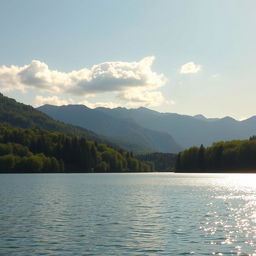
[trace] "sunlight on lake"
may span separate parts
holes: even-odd
[[[256,175],[250,174],[198,174],[142,173],[140,174],[103,174],[1,175],[0,186],[0,255],[14,255],[29,256],[41,254],[50,255],[178,255],[255,255],[256,243]]]

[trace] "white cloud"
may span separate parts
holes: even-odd
[[[202,67],[203,66],[196,64],[193,62],[189,62],[181,66],[180,71],[181,74],[190,74],[199,73],[197,72],[201,71]]]
[[[76,94],[98,93],[109,92],[118,92],[127,90],[131,88],[144,88],[147,90],[153,90],[163,85],[167,81],[163,74],[159,74],[152,72],[151,67],[155,57],[147,57],[138,62],[107,62],[95,65],[89,70],[83,71],[83,75],[81,77],[80,71],[71,73],[73,80],[76,80],[75,85],[69,89],[69,92]]]
[[[31,88],[54,94],[59,93],[63,93],[69,95],[88,97],[108,92],[113,92],[116,96],[132,103],[143,103],[146,105],[155,105],[162,102],[163,97],[161,93],[156,90],[164,85],[167,80],[164,75],[152,71],[151,67],[156,57],[150,56],[143,59],[137,62],[122,62],[118,61],[112,62],[107,62],[95,65],[88,69],[86,68],[69,72],[63,72],[49,69],[47,64],[37,60],[33,60],[30,65],[20,66],[0,66],[0,88],[5,91],[18,90],[24,90]],[[37,98],[37,102],[41,102],[45,101],[59,103],[55,95],[47,98]]]
[[[63,91],[66,87],[70,85],[71,83],[68,73],[65,73],[54,70],[50,70],[46,64],[37,60],[33,60],[31,64],[22,67],[20,72],[16,76],[19,81],[24,87],[35,88],[48,91],[51,92],[59,92]]]
[[[16,66],[12,66],[8,67],[4,66],[0,66],[0,86],[9,88],[10,90],[14,89],[29,88],[36,88],[53,92],[67,92],[80,95],[85,94],[121,91],[131,88],[145,88],[152,90],[161,86],[167,81],[163,74],[159,74],[152,72],[151,67],[155,58],[151,56],[152,57],[147,57],[138,62],[107,62],[92,66],[90,69],[85,68],[66,73],[54,70],[50,70],[47,64],[34,59],[31,64],[20,67]]]
[[[24,85],[17,79],[17,75],[22,69],[22,67],[14,66],[6,67],[8,66],[0,66],[0,86],[1,90],[6,92],[9,91],[13,90],[14,88],[18,90],[23,90],[24,92]]]

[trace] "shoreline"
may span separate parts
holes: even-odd
[[[139,173],[143,174],[148,173],[146,174],[155,173],[164,173],[183,174],[256,174],[256,170],[248,170],[244,171],[240,170],[235,170],[237,171],[231,170],[233,171],[214,171],[200,172],[196,171],[192,172],[184,171],[153,171],[149,172],[131,171],[124,171],[96,172],[0,172],[0,176],[2,174],[123,174],[141,174]]]

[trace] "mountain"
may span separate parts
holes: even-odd
[[[208,146],[217,141],[224,141],[238,139],[246,139],[256,134],[256,115],[243,121],[238,121],[230,117],[218,118],[207,118],[202,115],[191,116],[187,115],[181,115],[174,113],[162,113],[142,107],[137,109],[115,108],[116,109],[101,108],[91,109],[81,105],[73,105],[57,107],[49,105],[45,105],[37,109],[27,105],[17,102],[13,99],[4,96],[0,93],[0,122],[23,128],[39,128],[51,131],[55,131],[64,133],[68,135],[74,135],[83,136],[90,140],[106,143],[114,146],[118,145],[126,150],[141,153],[157,151],[162,152],[170,152],[174,153],[191,146],[198,146],[201,144]]]
[[[104,138],[99,136],[93,132],[86,129],[63,123],[55,120],[40,111],[36,109],[31,106],[27,105],[17,102],[13,99],[7,97],[0,93],[0,123],[4,123],[13,126],[23,128],[39,128],[51,131],[61,132],[68,135],[72,135],[83,136],[87,138],[87,139],[99,141],[104,141]]]
[[[89,140],[91,140],[110,145],[116,148],[121,148],[127,151],[132,151],[136,153],[140,153],[151,152],[152,148],[140,145],[135,141],[123,141],[122,139],[108,138],[105,136],[99,135],[92,131],[88,129],[77,126],[71,124],[67,124],[63,122],[55,120],[51,117],[44,113],[28,105],[20,103],[12,99],[5,96],[0,93],[0,123],[4,123],[13,126],[23,128],[38,128],[50,131],[63,133],[67,135],[78,136],[82,136]]]
[[[61,106],[44,105],[37,109],[57,120],[75,125],[94,131],[95,133],[103,135],[113,139],[115,141],[122,141],[128,143],[140,145],[148,151],[167,152],[171,152],[173,153],[178,152],[182,149],[175,141],[169,133],[152,130],[147,127],[143,127],[130,118],[123,118],[122,116],[112,115],[111,113],[107,113],[100,108],[96,109],[91,109],[83,105],[73,105]]]
[[[78,127],[55,120],[38,110],[28,105],[16,102],[15,100],[4,96],[0,92],[0,172],[60,172],[64,171],[69,172],[87,172],[98,171],[102,172],[113,171],[152,171],[152,165],[140,161],[130,152],[125,152],[108,138],[96,134],[84,128]]]
[[[204,115],[200,114],[196,115],[193,116],[193,117],[198,119],[201,120],[207,120],[207,119]]]
[[[256,116],[255,116],[243,121],[238,121],[230,117],[218,118],[207,118],[201,115],[194,116],[185,115],[181,115],[173,113],[161,113],[145,108],[132,109],[120,108],[111,109],[105,108],[97,108],[106,113],[115,117],[133,120],[134,122],[143,127],[149,127],[154,130],[167,133],[173,136],[176,142],[184,148],[196,145],[197,146],[201,144],[208,146],[217,141],[224,141],[238,139],[246,139],[256,134]]]

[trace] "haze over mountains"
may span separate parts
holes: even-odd
[[[255,116],[243,121],[238,121],[230,117],[218,118],[207,118],[202,115],[191,116],[172,113],[161,113],[143,107],[136,109],[116,108],[112,109],[106,108],[101,108],[91,109],[82,105],[73,105],[59,106],[45,105],[38,108],[41,111],[58,120],[86,128],[100,134],[108,136],[113,138],[126,140],[132,142],[136,142],[146,147],[154,149],[161,152],[170,152],[174,153],[191,146],[198,146],[201,144],[208,146],[217,141],[240,139],[246,139],[251,136],[256,134],[256,118]]]
[[[37,128],[54,132],[59,132],[63,133],[67,135],[76,136],[80,136],[86,138],[86,139],[95,141],[99,143],[104,143],[108,145],[112,146],[118,149],[122,149],[128,151],[132,151],[135,153],[142,153],[154,151],[154,149],[145,147],[140,144],[136,142],[132,143],[129,141],[117,140],[103,136],[89,130],[88,129],[58,121],[36,109],[31,106],[24,104],[20,103],[13,99],[5,96],[0,93],[0,123],[10,125],[14,127],[27,128]],[[168,145],[168,142],[164,142]]]
[[[96,141],[101,142],[107,141],[107,139],[96,134],[95,133],[84,128],[78,127],[72,125],[57,121],[31,106],[21,103],[20,103],[13,99],[7,97],[0,93],[0,123],[8,124],[15,127],[26,128],[37,128],[55,132],[60,132],[68,135],[75,136],[82,136],[87,139]]]
[[[138,154],[150,152],[155,152],[176,153],[191,146],[210,146],[213,142],[242,139],[247,139],[251,136],[256,135],[256,115],[244,121],[238,121],[230,117],[218,118],[207,118],[202,115],[190,116],[171,113],[160,113],[143,107],[136,109],[117,108],[113,109],[105,108],[101,108],[91,109],[83,105],[73,105],[59,106],[45,105],[38,108],[37,110],[30,106],[16,102],[16,101],[0,94],[0,121],[15,126],[26,128],[39,128],[51,131],[56,131],[71,135],[80,135],[92,140],[99,141],[113,145]]]
[[[154,130],[137,124],[132,118],[123,118],[113,113],[108,113],[101,108],[95,109],[91,109],[83,105],[54,106],[50,105],[45,105],[38,108],[38,109],[55,119],[63,122],[86,128],[95,132],[95,133],[103,135],[116,141],[121,141],[132,144],[141,146],[145,151],[152,152],[172,152],[177,153],[182,149],[168,133]]]

